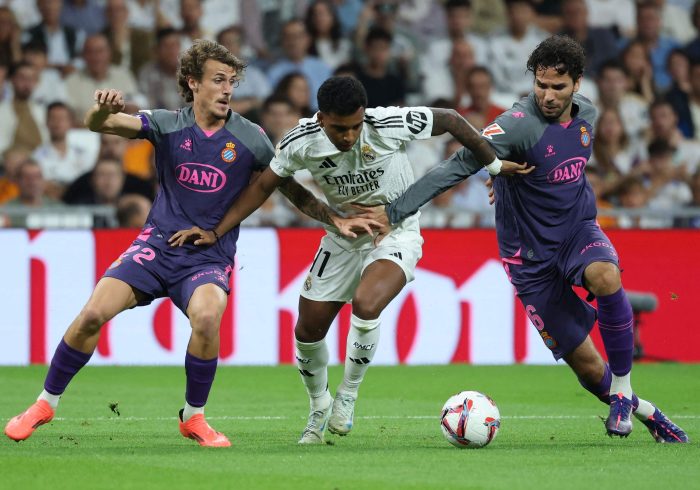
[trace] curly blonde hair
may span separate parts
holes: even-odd
[[[196,40],[192,46],[181,55],[177,75],[179,92],[184,99],[188,103],[193,101],[193,93],[188,84],[188,78],[191,77],[196,80],[201,81],[203,75],[205,62],[210,59],[220,62],[229,66],[236,71],[236,81],[241,78],[246,67],[246,64],[231,53],[223,46],[217,42],[205,40]]]

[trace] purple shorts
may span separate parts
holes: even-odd
[[[103,276],[119,279],[141,292],[146,297],[139,301],[138,306],[150,304],[154,299],[168,296],[185,315],[191,297],[196,288],[204,284],[212,283],[220,287],[229,294],[229,279],[232,268],[224,258],[219,262],[209,259],[200,262],[197,255],[191,254],[186,255],[174,253],[162,236],[151,235],[147,228],[116,261],[112,263]]]
[[[583,275],[587,266],[594,262],[611,262],[619,267],[618,256],[609,239],[596,224],[591,223],[583,226],[568,240],[551,260],[543,263],[537,263],[518,258],[504,259],[503,264],[529,319],[538,330],[545,344],[552,352],[555,359],[560,359],[571,352],[583,342],[589,333],[596,319],[596,310],[576,294],[571,286],[584,286]]]

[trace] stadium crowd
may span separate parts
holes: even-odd
[[[602,227],[700,227],[700,0],[420,0],[0,0],[0,226],[35,226],[26,218],[32,210],[55,210],[61,214],[77,205],[100,206],[115,210],[116,219],[95,220],[91,226],[142,226],[157,188],[150,142],[93,133],[81,126],[96,89],[119,88],[125,95],[128,113],[151,108],[176,109],[184,104],[177,90],[178,55],[198,38],[216,40],[249,65],[233,94],[230,108],[263,127],[274,145],[303,117],[311,117],[317,108],[315,91],[332,74],[353,74],[366,86],[370,106],[423,105],[454,108],[476,127],[481,129],[532,88],[533,78],[525,72],[524,63],[531,51],[551,33],[565,33],[583,44],[588,58],[580,92],[596,103],[599,112],[592,157],[585,171],[603,211],[614,211],[600,218]],[[436,197],[420,217],[424,227],[489,227],[495,222],[483,173]],[[244,224],[264,226],[315,226],[277,193]],[[460,146],[447,137],[413,142],[407,149],[417,178]],[[310,177],[302,182],[313,188]]]

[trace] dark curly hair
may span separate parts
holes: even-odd
[[[236,81],[241,78],[246,67],[246,64],[231,53],[223,46],[216,42],[205,40],[196,40],[192,46],[181,55],[177,73],[178,89],[181,95],[188,103],[193,101],[193,94],[188,83],[188,76],[200,82],[203,75],[205,62],[211,59],[220,62],[229,66],[236,71]]]
[[[320,111],[328,114],[332,113],[338,116],[347,116],[353,114],[361,107],[366,108],[368,103],[367,94],[363,85],[356,78],[347,76],[334,76],[326,80],[321,86],[318,91],[318,106]]]
[[[582,46],[578,42],[567,36],[561,35],[556,35],[546,39],[539,44],[531,54],[527,62],[527,70],[535,74],[538,70],[552,68],[556,70],[560,75],[569,74],[575,83],[582,75],[585,67],[585,52]]]

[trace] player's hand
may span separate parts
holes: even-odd
[[[385,209],[385,205],[372,206],[368,206],[357,204],[352,204],[352,206],[358,213],[355,217],[368,219],[379,223],[380,225],[375,231],[376,233],[374,241],[375,246],[379,244],[384,237],[391,231],[391,225]]]
[[[95,90],[94,99],[99,108],[99,112],[114,114],[125,111],[125,104],[122,92],[115,89],[105,89],[101,90]]]
[[[217,239],[213,231],[205,230],[195,226],[187,230],[181,230],[175,233],[167,242],[173,247],[179,247],[187,243],[193,243],[198,246],[207,246],[216,243]]]
[[[492,177],[490,177],[486,180],[485,184],[488,189],[489,203],[492,206],[495,202],[495,192],[493,188],[493,182]]]
[[[382,228],[381,223],[371,219],[356,216],[345,218],[338,216],[332,217],[332,220],[334,225],[340,232],[344,236],[351,238],[357,238],[358,234],[365,234],[373,235],[375,230]]]
[[[506,160],[502,160],[502,166],[500,170],[499,175],[524,175],[528,174],[533,171],[536,167],[532,166],[528,166],[527,162],[522,163],[522,164]]]

